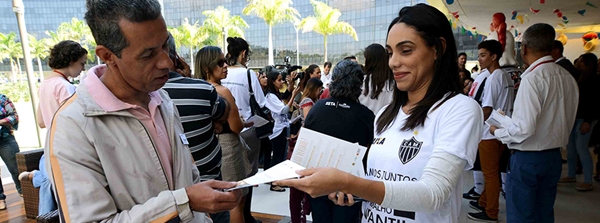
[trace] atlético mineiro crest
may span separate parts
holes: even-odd
[[[423,142],[420,142],[416,140],[414,136],[411,139],[407,140],[403,140],[399,149],[398,155],[401,162],[405,165],[408,163],[417,156],[422,146]]]

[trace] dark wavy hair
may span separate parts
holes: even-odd
[[[398,17],[391,22],[388,29],[388,36],[392,27],[397,24],[403,23],[411,27],[417,31],[428,47],[435,47],[437,53],[434,65],[434,73],[431,82],[423,99],[417,103],[415,107],[410,110],[410,114],[401,130],[405,131],[413,129],[419,126],[423,126],[427,118],[428,113],[435,104],[450,93],[445,99],[434,108],[435,109],[446,101],[462,92],[462,84],[458,75],[457,50],[451,26],[448,22],[446,16],[434,7],[421,3],[416,5],[404,7],[400,10]],[[390,104],[383,112],[376,122],[376,131],[380,133],[387,129],[393,122],[397,116],[401,107],[407,103],[408,99],[408,93],[395,88],[393,100]],[[442,37],[445,41],[445,49],[443,48]]]
[[[50,53],[48,65],[53,69],[60,69],[68,67],[73,63],[78,61],[81,57],[88,54],[88,51],[82,47],[79,43],[70,40],[66,40],[60,42],[51,48]]]
[[[281,95],[278,88],[276,88],[274,84],[275,80],[281,75],[281,73],[275,69],[270,69],[272,70],[268,71],[266,75],[267,79],[266,93],[271,93],[275,94],[279,99]]]
[[[366,48],[364,52],[365,62],[365,69],[364,69],[366,76],[364,86],[364,96],[368,96],[372,99],[378,99],[379,94],[382,92],[385,87],[389,88],[394,86],[394,79],[393,74],[388,64],[388,58],[386,49],[382,45],[378,44],[371,44]]]
[[[363,83],[364,78],[364,74],[363,70],[359,64],[350,60],[342,60],[334,67],[333,71],[332,80],[329,86],[329,92],[331,97],[337,99],[347,99],[357,101],[362,92],[361,87]]]
[[[303,91],[306,85],[309,80],[310,79],[311,79],[310,75],[319,67],[317,64],[313,64],[304,70],[304,75],[302,79],[299,84],[300,89]]]
[[[503,52],[502,44],[498,41],[493,39],[491,40],[482,41],[482,42],[478,44],[478,49],[485,49],[490,52],[490,54],[494,55],[494,54],[498,57],[495,59],[499,61],[502,56]]]
[[[307,84],[302,93],[301,101],[305,98],[310,98],[313,102],[317,101],[321,92],[321,87],[323,87],[323,82],[318,78],[311,78],[307,83]]]
[[[227,40],[228,45],[227,48],[227,52],[228,52],[226,56],[227,64],[231,66],[237,65],[239,62],[237,61],[242,52],[245,50],[245,56],[247,56],[251,53],[248,42],[242,38],[238,37],[228,37]]]

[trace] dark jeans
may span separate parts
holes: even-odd
[[[267,136],[267,138],[261,139],[261,141],[260,160],[262,160],[263,168],[263,170],[269,169],[272,158],[271,156],[272,152],[272,145],[270,141]]]
[[[286,159],[287,146],[287,128],[284,128],[282,132],[276,137],[272,139],[271,140],[271,147],[273,154],[273,158],[271,159],[269,158],[269,162],[267,162],[267,156],[271,156],[270,155],[270,151],[269,154],[265,153],[265,163],[264,165],[265,169],[271,168],[272,167],[282,162]]]
[[[16,153],[20,152],[19,147],[13,135],[8,136],[8,137],[0,139],[0,156],[6,165],[12,177],[18,192],[20,194],[22,193],[21,188],[20,182],[18,179],[19,172],[18,171],[16,159]],[[0,180],[0,200],[5,200],[6,198],[2,184],[1,179]]]
[[[212,218],[213,223],[230,223],[230,215],[229,211],[223,211],[225,212],[221,212],[214,214],[210,214],[211,220]]]
[[[325,196],[315,198],[309,198],[312,214],[313,223],[354,223],[359,222],[360,210],[362,202],[355,203],[353,206],[339,206],[334,203]]]
[[[514,151],[510,158],[510,168],[507,179],[506,205],[507,207],[507,222],[541,222],[545,223],[554,222],[554,207],[557,191],[557,185],[561,175],[562,161],[560,150],[558,148],[548,150],[533,152]]]
[[[253,187],[249,187],[249,191],[247,195],[246,194],[245,207],[243,211],[245,223],[255,223],[257,222],[255,218],[252,216],[251,211],[252,195]]]

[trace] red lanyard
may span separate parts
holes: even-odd
[[[55,72],[62,75],[69,83],[70,81],[65,74],[57,70],[52,70]]]
[[[554,62],[553,60],[546,60],[548,61],[544,61],[539,63],[530,70],[529,72],[533,72],[533,70],[537,68],[539,66],[543,64]]]

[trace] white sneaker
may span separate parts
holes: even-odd
[[[6,208],[6,201],[5,200],[1,200],[0,205],[0,210],[6,210],[7,206]]]
[[[34,173],[39,170],[35,170],[30,172],[26,171],[25,171],[19,174],[18,179],[21,181],[32,181]]]

